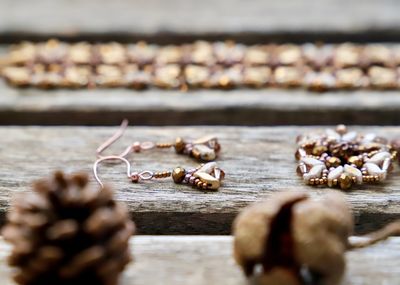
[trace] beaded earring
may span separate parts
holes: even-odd
[[[165,143],[145,141],[146,142],[135,142],[127,147],[124,152],[123,152],[117,156],[124,157],[133,152],[139,153],[138,152],[156,149],[163,149],[174,148],[177,154],[183,154],[192,157],[201,162],[206,162],[215,160],[220,152],[221,147],[216,137],[210,135],[191,141],[186,141],[180,137],[176,138],[174,142],[169,142]],[[100,158],[103,151],[109,147],[123,135],[128,125],[128,121],[125,119],[122,123],[119,130],[111,137],[98,147],[96,151],[97,157]]]
[[[93,172],[96,180],[103,188],[103,185],[97,173],[98,165],[105,161],[120,161],[126,163],[127,176],[132,182],[137,183],[142,181],[172,177],[173,181],[178,184],[187,184],[203,190],[218,190],[225,175],[224,171],[219,168],[216,162],[211,161],[216,158],[221,148],[216,137],[212,136],[208,136],[191,142],[187,142],[180,138],[176,139],[175,143],[136,142],[129,146],[120,155],[115,155],[101,156],[102,152],[120,138],[128,125],[128,121],[124,120],[121,125],[120,129],[111,137],[102,144],[96,151],[98,158],[93,165]],[[163,149],[168,148],[175,148],[176,153],[189,155],[200,161],[208,162],[197,167],[187,170],[182,167],[177,167],[170,171],[163,171],[155,172],[148,170],[137,172],[131,172],[131,164],[126,158],[131,152],[140,152],[146,150],[154,149],[155,148]]]
[[[130,162],[125,158],[118,156],[109,156],[98,159],[93,166],[93,172],[96,180],[103,188],[103,184],[100,179],[97,172],[98,164],[107,160],[119,160],[124,162],[127,167],[127,176],[132,182],[136,183],[147,180],[168,178],[172,176],[173,181],[177,184],[187,184],[202,190],[218,190],[225,175],[224,171],[218,167],[216,162],[210,162],[201,165],[195,168],[189,169],[187,170],[182,167],[177,167],[170,171],[154,172],[147,170],[139,172],[132,172]]]

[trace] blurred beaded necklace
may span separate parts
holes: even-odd
[[[165,89],[228,88],[240,88],[244,87],[257,88],[277,87],[282,88],[302,87],[315,91],[368,88],[379,89],[400,89],[399,75],[400,59],[400,44],[344,44],[330,45],[304,44],[300,45],[288,44],[269,44],[248,46],[230,41],[224,42],[211,42],[199,41],[182,45],[158,45],[139,42],[134,44],[106,43],[93,44],[82,42],[74,44],[52,40],[41,43],[25,42],[12,47],[9,52],[0,62],[1,75],[11,84],[17,87],[32,86],[40,88],[100,88],[123,87],[135,89],[154,87]]]

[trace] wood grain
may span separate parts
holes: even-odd
[[[125,169],[123,165],[105,165],[99,170],[102,180],[113,185],[117,192],[117,198],[127,203],[141,234],[229,234],[232,222],[238,211],[250,203],[266,198],[276,191],[287,189],[310,191],[314,196],[324,192],[324,188],[319,189],[306,186],[295,173],[296,164],[294,159],[295,137],[299,134],[312,129],[303,127],[255,127],[251,128],[231,127],[131,127],[120,141],[106,153],[118,153],[128,145],[136,141],[172,141],[177,136],[194,138],[207,134],[217,134],[223,148],[219,164],[226,172],[226,181],[217,193],[205,193],[184,185],[176,185],[170,180],[132,184],[125,176]],[[118,128],[78,127],[0,127],[0,134],[0,214],[3,218],[13,194],[29,190],[31,181],[45,176],[57,169],[68,171],[90,171],[95,158],[95,150],[99,144],[113,133]],[[398,167],[384,184],[356,188],[347,194],[356,216],[356,232],[363,232],[380,227],[389,221],[400,217],[400,172]],[[170,170],[178,166],[188,167],[197,166],[197,162],[188,157],[175,154],[173,150],[158,150],[133,155],[129,158],[134,164],[134,170],[148,169],[153,171]],[[400,137],[400,127],[360,128],[370,133],[374,131],[389,138]]]
[[[398,39],[400,23],[399,14],[400,2],[391,0],[357,0],[349,2],[344,0],[298,1],[270,1],[256,0],[246,4],[239,0],[201,1],[169,0],[140,0],[132,1],[122,0],[112,1],[100,0],[78,1],[63,0],[59,1],[43,0],[26,1],[2,0],[0,12],[0,37],[1,41],[31,38],[44,38],[54,35],[72,39],[80,38],[93,39],[103,38],[124,40],[145,39],[168,42],[175,41],[187,41],[194,37],[199,37],[211,39],[225,37],[235,38],[244,41],[276,40],[289,39],[296,41],[323,39],[328,40],[369,40]]]
[[[218,284],[235,285],[243,285],[248,284],[232,257],[232,238],[228,236],[179,236],[141,236],[131,239],[131,246],[136,261],[130,264],[122,276],[120,284],[125,285],[133,284],[138,285],[158,284],[171,285],[184,285],[189,283],[193,285]],[[400,258],[400,238],[390,238],[389,240],[367,248],[354,251],[347,253],[347,273],[341,285],[356,285],[399,284],[400,280],[399,262]],[[5,259],[10,250],[9,246],[2,241],[0,245],[0,279],[4,285],[16,285],[11,280],[11,269],[6,266]]]

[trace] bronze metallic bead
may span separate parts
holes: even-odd
[[[186,173],[185,169],[181,167],[178,167],[173,170],[172,175],[173,181],[176,183],[180,183],[182,182],[184,178]]]
[[[352,185],[352,179],[350,175],[346,173],[342,173],[339,178],[338,180],[340,188],[343,190],[345,190],[349,189]]]
[[[201,153],[197,150],[194,148],[191,152],[191,154],[194,158],[199,159],[201,158]]]
[[[362,158],[361,158],[358,156],[350,156],[348,160],[349,164],[353,164],[357,166],[355,167],[361,167],[363,165],[363,161]]]
[[[181,137],[177,137],[175,142],[174,147],[177,153],[182,153],[184,150],[186,144],[182,138]]]
[[[307,154],[311,154],[313,149],[315,145],[315,143],[313,142],[308,142],[310,143],[306,143],[301,146],[301,148],[305,150]]]
[[[341,160],[337,157],[333,157],[335,156],[331,157],[326,161],[326,164],[328,168],[333,167],[337,167],[341,164]]]
[[[319,156],[324,153],[327,152],[328,148],[326,146],[320,145],[319,146],[315,146],[312,151],[312,154],[318,156]]]
[[[314,177],[313,179],[312,177],[309,181],[310,186],[311,185],[314,185],[315,181]]]

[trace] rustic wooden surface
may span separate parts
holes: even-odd
[[[144,91],[137,91],[125,89],[67,90],[55,90],[45,91],[37,89],[17,89],[7,86],[0,78],[0,125],[29,125],[33,124],[44,125],[116,125],[124,118],[128,118],[137,125],[203,125],[207,124],[224,125],[288,125],[292,124],[301,125],[349,123],[363,125],[400,125],[400,93],[396,91],[382,92],[378,91],[333,92],[319,94],[302,90],[265,89],[261,90],[242,89],[229,91],[211,90],[184,92],[177,90],[168,91],[155,89]]]
[[[297,42],[307,39],[350,40],[368,40],[397,39],[400,32],[400,21],[398,14],[400,2],[392,0],[356,0],[349,2],[344,0],[296,1],[268,1],[258,0],[245,3],[239,0],[224,0],[216,1],[210,0],[196,1],[174,0],[170,1],[156,0],[141,0],[131,1],[123,0],[111,1],[101,0],[77,1],[63,0],[59,1],[43,0],[26,1],[2,0],[0,4],[0,39],[7,40],[47,37],[51,35],[58,35],[67,38],[83,37],[87,39],[103,38],[126,39],[145,38],[161,41],[184,41],[194,37],[213,38],[228,36],[245,41],[256,41],[268,39],[279,40],[289,38]]]
[[[235,285],[243,285],[248,284],[240,270],[233,260],[231,251],[232,245],[232,238],[228,236],[157,236],[140,236],[132,239],[131,243],[135,262],[130,264],[121,277],[121,285],[133,284],[138,285],[158,284],[171,285],[185,285],[189,282],[193,285],[218,284]],[[367,285],[388,284],[392,285],[399,284],[400,280],[399,262],[400,258],[400,238],[390,238],[389,240],[367,248],[354,251],[347,253],[347,273],[341,285]],[[10,278],[12,270],[6,266],[5,259],[11,248],[3,240],[0,244],[0,279],[4,285],[14,285]]]
[[[303,127],[256,127],[252,128],[230,127],[130,127],[123,139],[105,153],[118,153],[128,145],[137,140],[142,141],[148,140],[167,141],[174,140],[176,136],[194,138],[207,134],[216,134],[220,140],[223,148],[219,164],[226,172],[226,181],[217,193],[204,193],[185,185],[176,185],[170,180],[132,184],[125,176],[126,171],[123,165],[111,166],[105,165],[99,170],[101,178],[113,185],[117,192],[118,199],[127,202],[133,218],[137,222],[140,234],[229,234],[232,221],[240,209],[252,202],[266,198],[275,191],[287,189],[296,190],[307,190],[316,195],[323,193],[325,188],[317,189],[305,185],[295,173],[296,163],[294,159],[295,137],[299,134],[312,129]],[[31,181],[45,176],[57,169],[68,171],[90,171],[95,158],[95,150],[99,144],[113,133],[118,128],[74,127],[0,127],[0,134],[0,214],[4,219],[4,214],[8,207],[12,194],[29,190]],[[400,217],[400,172],[398,166],[385,183],[371,186],[364,186],[347,193],[348,199],[354,209],[357,220],[356,231],[363,232],[381,226],[389,221]],[[134,170],[148,169],[153,171],[170,170],[178,166],[188,167],[197,166],[197,162],[188,157],[175,154],[173,150],[157,150],[133,155],[129,158],[134,164]],[[360,128],[369,132],[373,131],[391,138],[400,136],[400,127],[388,127],[376,128]]]

